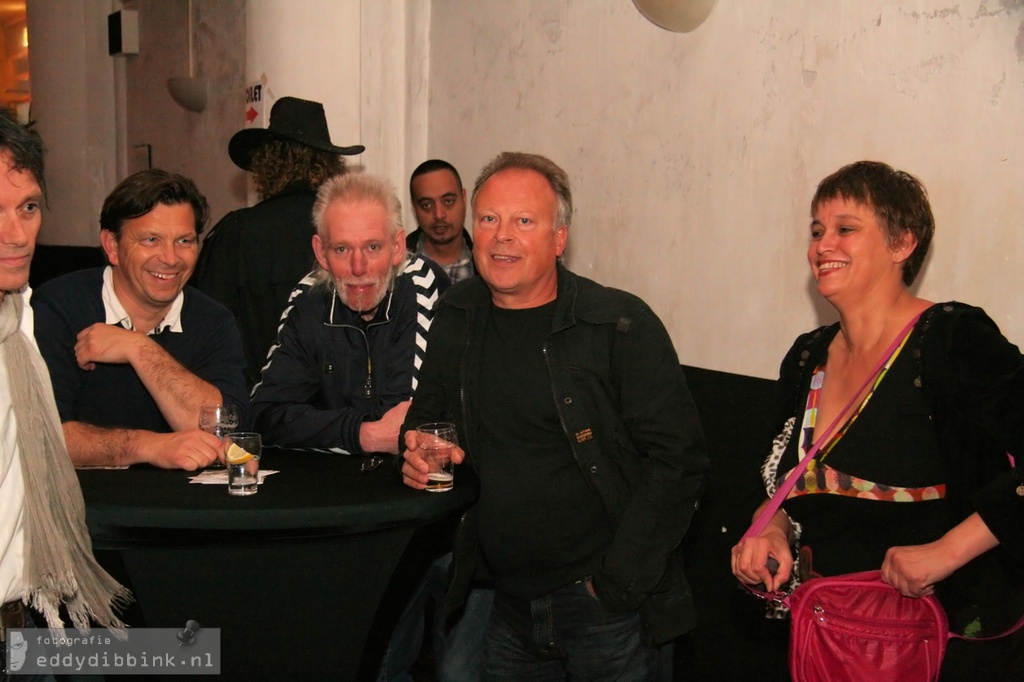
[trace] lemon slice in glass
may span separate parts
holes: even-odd
[[[226,457],[229,464],[241,464],[253,459],[253,455],[235,443],[232,443],[227,450]]]

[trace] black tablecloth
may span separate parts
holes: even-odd
[[[134,591],[138,605],[127,613],[134,626],[182,628],[187,619],[221,629],[223,675],[239,679],[264,679],[309,676],[348,679],[371,677],[384,647],[388,631],[418,577],[430,559],[447,549],[453,520],[478,494],[478,483],[468,470],[457,471],[455,489],[446,493],[417,492],[403,485],[391,459],[370,473],[360,473],[361,457],[266,449],[260,467],[280,471],[266,478],[255,496],[229,497],[224,485],[190,484],[188,472],[138,466],[123,470],[83,470],[78,472],[87,508],[87,519],[98,559]]]

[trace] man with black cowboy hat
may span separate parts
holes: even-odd
[[[293,286],[313,268],[314,258],[311,243],[314,232],[312,210],[318,188],[328,177],[346,173],[343,155],[356,155],[365,151],[362,145],[339,147],[331,143],[323,107],[320,103],[283,96],[271,108],[269,128],[246,128],[233,135],[228,147],[229,156],[237,166],[251,173],[262,202],[253,207],[237,210],[226,215],[205,238],[192,284],[234,312],[242,337],[246,362],[246,380],[250,388],[258,382],[268,351],[275,338],[279,321]]]

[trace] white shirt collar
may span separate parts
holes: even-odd
[[[115,293],[112,276],[112,266],[107,266],[104,271],[103,276],[102,298],[105,314],[105,323],[113,325],[119,325],[126,329],[135,331],[135,328],[128,314]],[[157,334],[169,328],[171,332],[182,333],[181,314],[184,298],[183,290],[176,297],[163,320],[158,323],[154,329],[148,332],[149,335]]]

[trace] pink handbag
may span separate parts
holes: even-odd
[[[826,578],[816,578],[802,584],[784,600],[791,610],[790,636],[788,661],[791,675],[796,682],[837,682],[841,680],[900,681],[936,680],[944,657],[949,631],[946,614],[934,596],[909,599],[881,580],[878,570]]]

